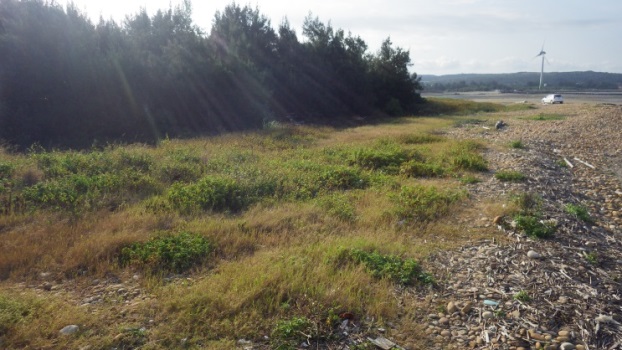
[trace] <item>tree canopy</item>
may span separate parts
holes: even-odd
[[[370,53],[364,40],[309,15],[304,22],[301,41],[286,19],[275,29],[259,9],[232,3],[216,14],[210,32],[204,34],[191,20],[192,9],[189,1],[149,16],[144,9],[126,17],[122,23],[101,19],[95,24],[72,4],[64,8],[55,3],[38,0],[3,0],[0,4],[0,141],[26,148],[35,143],[48,147],[89,147],[95,142],[153,142],[165,136],[190,136],[259,128],[268,121],[289,118],[317,123],[340,123],[354,115],[397,115],[411,112],[419,100],[420,84],[416,74],[409,74],[410,53],[385,40],[377,53]]]

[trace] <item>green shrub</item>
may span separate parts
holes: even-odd
[[[208,210],[220,212],[226,211],[235,212],[242,210],[253,201],[247,188],[240,183],[230,178],[219,176],[206,176],[197,182],[190,184],[175,183],[169,188],[167,197],[173,208],[186,213],[196,212],[202,210]]]
[[[367,183],[360,170],[345,166],[331,166],[323,169],[318,176],[319,185],[322,189],[329,190],[343,190],[361,188],[366,187]]]
[[[506,182],[520,182],[525,180],[526,176],[518,171],[514,171],[502,170],[495,173],[495,178],[496,178],[501,181]]]
[[[465,192],[448,189],[442,190],[432,186],[427,186],[415,185],[413,186],[404,186],[399,193],[392,198],[396,204],[395,213],[401,220],[416,221],[429,221],[447,214],[452,204],[465,197]]]
[[[121,183],[115,188],[111,188],[107,191],[110,193],[114,190],[116,190],[119,197],[136,197],[141,199],[163,192],[163,185],[149,174],[131,171],[125,171],[120,174],[120,179]],[[108,178],[114,175],[107,174]]]
[[[23,190],[24,198],[34,205],[57,210],[81,211],[101,208],[112,203],[120,204],[125,202],[143,198],[161,192],[161,185],[149,175],[131,171],[124,171],[118,174],[104,173],[95,175],[73,174],[38,183]]]
[[[120,149],[119,154],[119,164],[120,168],[129,168],[141,172],[149,172],[154,164],[154,160],[152,156],[146,153],[141,152],[132,150]]]
[[[586,253],[588,252],[583,252],[583,255],[587,262],[593,265],[597,265],[598,263],[598,255],[596,252],[592,252]]]
[[[356,218],[356,211],[354,206],[346,195],[339,193],[333,193],[319,198],[319,205],[331,215],[345,221],[354,221]]]
[[[122,266],[132,265],[154,271],[162,270],[167,271],[182,272],[203,261],[211,250],[210,244],[205,237],[201,235],[185,232],[175,235],[163,235],[156,237],[149,241],[142,243],[135,243],[121,249],[120,259]]]
[[[195,153],[192,149],[176,149],[170,150],[167,154],[167,158],[175,162],[180,163],[184,163],[201,164],[202,160],[201,156]]]
[[[75,174],[53,180],[39,183],[31,187],[24,189],[23,193],[26,200],[41,206],[58,210],[68,210],[87,209],[93,207],[98,207],[99,201],[103,199],[105,195],[118,191],[121,185],[120,177],[110,174],[105,174],[90,176]]]
[[[572,215],[581,220],[588,223],[593,223],[594,221],[592,217],[590,216],[588,211],[586,207],[581,205],[569,204],[567,204],[564,209],[567,213]]]
[[[523,142],[522,144],[522,140],[514,140],[510,142],[509,147],[515,149],[523,149],[525,148]]]
[[[518,292],[513,296],[513,299],[523,302],[528,302],[532,299],[531,298],[527,292],[523,290]]]
[[[555,232],[557,225],[550,221],[542,221],[541,218],[542,214],[541,213],[542,200],[538,195],[528,192],[513,196],[512,201],[517,208],[517,211],[514,215],[515,228],[520,231],[524,232],[528,236],[534,238],[547,238],[552,236]]]
[[[290,319],[278,321],[272,332],[272,345],[273,349],[281,350],[290,349],[297,349],[297,346],[303,341],[308,339],[308,337],[316,337],[318,332],[313,322],[305,317],[295,317]]]
[[[158,178],[165,183],[184,182],[186,183],[198,180],[202,174],[202,169],[200,165],[195,163],[185,162],[175,162],[171,161],[163,164],[158,170]]]
[[[516,228],[524,232],[528,236],[534,238],[548,238],[552,236],[555,232],[556,228],[554,224],[549,222],[542,222],[538,216],[528,215],[524,215],[520,214],[514,217],[516,224]]]
[[[354,151],[351,157],[350,162],[351,164],[359,166],[366,169],[377,170],[381,169],[396,172],[399,168],[399,166],[410,158],[408,153],[398,147],[384,147],[380,148],[364,148]]]
[[[13,164],[9,163],[0,162],[0,180],[5,179],[7,179],[11,177],[15,167]]]
[[[351,249],[349,250],[343,250],[340,254],[339,261],[348,261],[363,264],[373,277],[378,278],[386,278],[391,280],[396,283],[403,285],[412,285],[418,282],[426,284],[434,283],[431,275],[423,272],[418,262],[413,259],[404,259],[400,257],[392,255],[382,255],[376,251],[370,252],[358,249]]]
[[[31,307],[25,303],[18,300],[18,299],[10,297],[6,295],[0,294],[0,338],[9,332],[10,329],[19,322],[23,322],[31,313]]]
[[[450,148],[445,156],[452,169],[456,170],[473,171],[486,171],[488,168],[486,160],[479,152],[483,145],[473,141],[462,141]]]
[[[33,154],[38,166],[45,175],[47,179],[52,179],[74,174],[82,174],[88,176],[92,176],[105,173],[109,173],[119,169],[109,152],[100,152],[94,151],[89,153],[75,152],[50,152]]]
[[[411,160],[401,165],[400,169],[400,173],[407,176],[412,177],[442,177],[446,171],[440,164],[423,162],[415,160]]]

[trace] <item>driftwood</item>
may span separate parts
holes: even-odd
[[[575,160],[593,169],[595,169],[595,166],[592,165],[584,161],[583,161],[576,157],[574,157],[574,161]]]
[[[571,168],[574,168],[574,166],[565,156],[563,159],[567,165]]]

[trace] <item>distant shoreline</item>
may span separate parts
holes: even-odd
[[[480,102],[518,103],[522,102],[531,103],[540,103],[542,98],[546,95],[555,91],[549,91],[537,93],[529,92],[516,92],[508,93],[497,91],[476,91],[472,92],[464,92],[428,93],[424,92],[420,95],[425,98],[443,98],[468,99]],[[622,91],[563,91],[559,93],[564,95],[565,103],[605,103],[622,104]]]

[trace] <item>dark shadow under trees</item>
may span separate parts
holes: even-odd
[[[154,142],[166,136],[177,137],[216,134],[222,132],[260,128],[272,120],[339,124],[355,115],[399,115],[411,112],[419,100],[420,83],[415,74],[409,75],[410,54],[385,39],[378,53],[370,53],[364,40],[309,15],[301,31],[305,39],[301,41],[285,19],[275,31],[270,21],[255,8],[231,4],[215,15],[210,33],[203,33],[191,21],[191,3],[159,11],[151,17],[143,9],[120,23],[101,19],[96,25],[74,6],[63,7],[38,0],[5,0],[0,3],[0,140],[24,149],[35,143],[47,147],[91,147],[94,143],[123,142]]]

